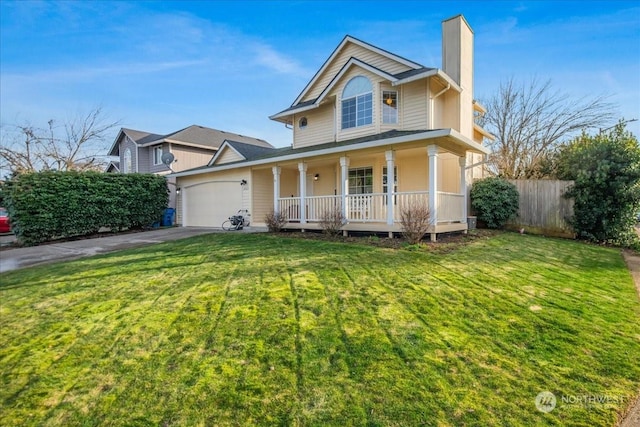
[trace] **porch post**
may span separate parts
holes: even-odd
[[[273,204],[274,213],[279,213],[280,209],[279,205],[280,191],[280,181],[281,167],[277,166],[273,166],[272,169],[273,174],[274,194],[274,200],[273,198],[274,206]]]
[[[435,242],[436,238],[435,229],[437,225],[438,217],[438,202],[437,191],[438,187],[437,183],[438,173],[438,145],[428,145],[427,149],[429,160],[429,206],[432,225],[434,229],[434,233],[431,234],[431,240]]]
[[[385,156],[387,169],[387,224],[392,226],[394,222],[394,199],[393,195],[394,191],[395,175],[394,168],[395,153],[392,149],[385,152]]]
[[[300,194],[300,223],[303,224],[307,223],[306,218],[306,180],[307,164],[299,161],[298,166],[299,172]]]
[[[466,170],[466,152],[464,156],[459,157],[460,173],[460,192],[463,196],[463,200],[461,216],[461,222],[466,224],[468,215],[467,198]]]
[[[347,199],[346,197],[348,193],[348,176],[349,158],[345,156],[340,158],[341,176],[341,197],[343,214],[345,219],[348,219]]]

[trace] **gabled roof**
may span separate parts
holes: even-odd
[[[214,149],[217,150],[225,140],[230,139],[249,144],[265,147],[272,147],[272,145],[261,139],[254,138],[238,134],[205,127],[197,125],[191,125],[191,126],[153,140],[140,145],[145,146],[168,142],[177,144],[194,146],[204,148]]]
[[[174,144],[190,146],[206,149],[213,151],[217,150],[226,139],[232,139],[244,143],[261,147],[268,147],[272,148],[274,147],[265,140],[196,125],[190,126],[166,135],[162,135],[130,129],[122,128],[115,140],[109,152],[109,155],[119,155],[119,144],[123,135],[127,136],[139,146],[143,147],[160,144],[165,142]]]
[[[238,154],[243,159],[246,161],[255,159],[267,154],[277,149],[273,147],[260,146],[239,142],[237,141],[225,140],[218,150],[214,155],[208,165],[209,166],[215,165],[217,159],[227,150],[231,150]]]
[[[441,70],[436,68],[431,68],[425,67],[396,74],[390,74],[358,59],[352,57],[341,69],[316,99],[306,101],[290,107],[269,117],[270,119],[275,120],[281,119],[289,116],[293,113],[297,113],[317,108],[344,74],[353,66],[357,66],[380,76],[391,82],[391,86],[396,86],[420,79],[436,76],[456,91],[461,92],[462,90],[458,84]]]
[[[120,141],[123,136],[127,136],[128,137],[137,144],[142,144],[162,137],[162,135],[155,134],[148,132],[124,128],[121,128],[110,149],[107,155],[115,156],[119,155],[119,145]]]
[[[120,172],[119,166],[119,162],[117,161],[110,161],[106,168],[105,172],[109,173],[114,172]]]
[[[292,104],[292,106],[297,105],[304,97],[313,85],[343,49],[348,43],[352,43],[387,57],[393,60],[403,64],[411,68],[425,68],[420,64],[412,61],[365,42],[349,35],[344,37],[344,38],[316,73],[311,80],[305,87]]]
[[[287,118],[292,114],[310,110],[317,108],[349,69],[356,66],[375,74],[391,82],[392,86],[397,86],[417,80],[432,77],[437,77],[456,91],[461,92],[460,86],[450,77],[440,69],[427,67],[399,56],[350,36],[346,36],[303,90],[290,107],[269,117],[270,119],[288,123]],[[340,53],[347,43],[353,43],[366,49],[377,53],[411,68],[410,70],[392,74],[359,59],[354,57],[350,57],[319,95],[314,99],[300,102],[329,67],[331,63]]]

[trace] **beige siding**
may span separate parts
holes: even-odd
[[[328,165],[324,164],[319,166],[309,165],[307,172],[307,177],[311,179],[311,184],[314,197],[315,196],[332,195],[340,193],[339,184],[339,179],[336,179],[337,176],[336,171],[336,164],[339,169],[339,164],[337,160],[335,165]],[[318,175],[318,180],[313,179],[317,173]]]
[[[244,160],[244,158],[232,149],[227,146],[217,159],[215,163],[216,165],[228,163]]]
[[[251,223],[255,226],[265,226],[265,217],[273,208],[273,174],[271,169],[252,170],[252,181],[253,185],[251,190],[251,194],[253,198],[252,209],[252,218]]]
[[[280,185],[280,193],[281,197],[290,197],[299,196],[298,185],[298,173],[297,169],[285,169],[283,168],[281,172]]]
[[[428,95],[427,80],[421,80],[403,85],[401,104],[402,104],[402,116],[403,130],[416,130],[429,129],[428,118]]]
[[[317,109],[301,113],[294,116],[294,147],[297,148],[331,142],[335,140],[334,128],[334,104],[329,102],[321,106]],[[299,120],[303,117],[307,117],[307,126],[301,129],[299,126]]]
[[[313,85],[309,89],[306,96],[300,101],[315,100],[352,56],[366,63],[391,74],[395,74],[410,70],[408,66],[397,62],[382,55],[359,46],[352,43],[347,43],[342,50]]]
[[[460,193],[460,172],[459,157],[449,153],[440,153],[438,161],[438,190],[441,191],[455,193]]]
[[[172,165],[172,169],[176,172],[178,172],[206,165],[211,159],[215,153],[215,151],[181,145],[171,144],[171,151],[174,155],[176,161]]]
[[[435,128],[451,128],[457,131],[460,131],[460,96],[455,90],[449,90],[438,98],[438,99],[442,98],[442,103],[440,108],[442,108],[442,122],[435,126]],[[472,135],[466,135],[471,139]],[[471,103],[468,108],[472,108]]]
[[[398,188],[400,192],[421,191],[427,191],[429,182],[428,173],[428,157],[426,148],[420,148],[416,149],[398,151],[396,154],[396,163],[398,174]]]

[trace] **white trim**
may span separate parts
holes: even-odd
[[[280,210],[279,206],[280,192],[280,183],[281,167],[277,166],[273,166],[272,169],[273,176],[274,194],[274,202],[273,209],[275,214],[278,214]]]
[[[299,177],[299,181],[300,189],[299,187],[300,203],[300,223],[305,225],[307,216],[306,207],[306,174],[308,167],[307,163],[302,162],[298,162]]]
[[[450,84],[453,89],[460,93],[463,89],[449,76],[445,72],[440,69],[434,68],[421,73],[419,73],[403,79],[398,79],[394,82],[392,82],[392,86],[397,86],[412,82],[418,80],[431,77],[438,77],[443,80],[446,84]]]
[[[438,185],[438,151],[439,149],[437,145],[429,145],[427,148],[429,169],[428,173],[429,181],[428,192],[429,190],[429,199],[430,219],[433,225],[438,223],[438,199],[437,195]],[[435,234],[431,234],[432,241],[435,241]]]
[[[312,104],[294,109],[289,109],[279,113],[269,116],[269,119],[275,120],[279,118],[289,117],[290,116],[297,113],[317,108],[335,86],[352,66],[357,66],[363,69],[381,77],[393,83],[399,80],[394,76],[370,65],[356,58],[352,57],[345,64]]]
[[[398,79],[392,75],[383,71],[355,58],[350,58],[340,71],[312,104],[306,105],[298,108],[288,109],[270,116],[269,119],[274,120],[285,118],[298,113],[318,108],[323,100],[344,74],[354,65],[358,66],[372,73],[384,78],[390,82],[392,87],[398,86],[415,81],[431,77],[437,77],[441,79],[445,85],[448,85],[459,93],[463,90],[455,81],[440,69],[430,69],[425,71],[403,79]]]
[[[484,137],[493,141],[497,138],[495,136],[486,130],[482,127],[475,123],[473,125],[473,129],[478,132]]]
[[[306,151],[277,157],[273,157],[232,164],[187,171],[177,172],[171,175],[178,177],[195,175],[232,169],[263,165],[281,162],[308,158],[330,154],[341,154],[371,148],[385,147],[391,145],[399,144],[421,140],[427,140],[439,138],[450,138],[461,144],[465,151],[471,151],[486,154],[490,153],[489,149],[462,135],[458,131],[448,128],[444,129],[433,130],[391,138],[371,141],[348,145],[334,147],[312,151]]]
[[[225,139],[224,141],[216,151],[212,158],[207,165],[208,166],[214,166],[216,160],[223,154],[221,154],[224,148],[228,148],[232,150],[241,157],[246,160],[246,157],[243,155],[236,149]]]
[[[370,72],[386,79],[392,82],[399,80],[392,75],[374,67],[356,58],[351,57],[349,60],[327,86],[320,94],[314,104],[319,106],[319,104],[340,80],[352,66],[358,66]]]
[[[394,225],[394,200],[393,193],[396,192],[395,189],[396,174],[395,173],[395,153],[392,149],[385,152],[385,156],[387,172],[387,193],[386,191],[387,199],[387,225]]]
[[[374,52],[414,69],[423,67],[422,65],[411,61],[376,47],[365,42],[363,42],[347,35],[320,68],[291,105],[299,103],[302,98],[306,95],[312,86],[316,83],[336,57],[337,57],[346,45],[346,44],[350,42],[363,48]]]
[[[158,166],[163,164],[162,159],[162,155],[164,154],[163,149],[163,143],[155,145],[152,148],[152,158],[153,166]],[[160,151],[160,158],[156,159],[156,152],[159,147]],[[155,161],[158,160],[158,162]]]

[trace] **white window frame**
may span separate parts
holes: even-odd
[[[369,166],[366,167],[350,168],[348,172],[348,188],[349,194],[369,194],[373,193],[374,189],[374,180],[373,167]],[[359,179],[358,172],[362,172],[362,178],[366,179],[368,176],[371,179],[370,184],[366,184],[366,181],[361,184],[355,183],[355,185],[352,185],[352,178]],[[369,190],[371,191],[355,191],[356,190]],[[356,176],[354,178],[352,175],[353,172]]]
[[[371,90],[364,92],[358,92],[341,100],[341,129],[344,130],[352,129],[373,124],[374,105],[373,98],[373,86],[368,78],[364,76],[355,76],[345,86],[343,90],[343,95],[348,90],[350,83],[357,79],[366,79]],[[355,108],[355,120],[351,126],[351,121],[348,122],[344,120],[345,116],[345,103],[354,103],[355,105],[350,108]]]
[[[123,173],[131,173],[132,165],[132,157],[131,150],[130,148],[126,148],[126,149],[123,156]]]
[[[153,150],[153,164],[156,165],[161,165],[162,163],[163,148],[162,145],[158,145],[153,147],[152,152]]]
[[[396,91],[382,90],[382,106],[381,111],[383,124],[398,124],[398,92]],[[391,105],[386,102],[390,97],[393,101]]]

